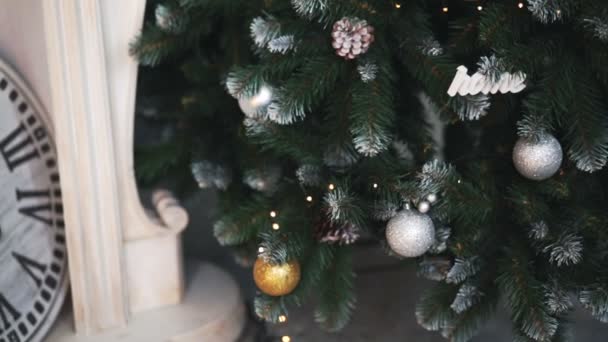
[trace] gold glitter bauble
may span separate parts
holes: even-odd
[[[253,270],[253,274],[254,280],[258,288],[264,293],[271,296],[282,296],[291,293],[298,285],[301,275],[300,265],[297,261],[293,261],[278,265],[273,265],[265,261],[261,258],[258,258],[255,263]]]

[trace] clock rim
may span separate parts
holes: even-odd
[[[55,140],[54,127],[50,115],[26,82],[8,62],[0,57],[0,70],[12,85],[34,110],[38,115],[48,133],[49,141],[58,164],[59,162]],[[33,336],[26,342],[42,342],[48,335],[54,324],[56,324],[60,315],[60,311],[65,304],[70,281],[69,276],[69,259],[67,253],[67,246],[65,246],[66,256],[64,275],[60,285],[57,289],[57,296],[55,297],[54,304],[49,307],[46,317],[51,319],[45,319],[42,324],[37,327]],[[56,172],[59,173],[58,167]],[[46,326],[44,330],[42,326]]]

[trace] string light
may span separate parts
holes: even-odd
[[[333,184],[329,184],[328,188],[329,188],[330,191],[335,189],[335,185]]]
[[[557,15],[561,15],[561,10],[559,9],[556,11]]]
[[[395,8],[399,9],[400,7],[401,9],[401,4],[399,3],[395,3]]]
[[[275,218],[277,215],[276,211],[271,211],[270,213],[270,217]]]
[[[282,342],[291,342],[291,338],[288,336],[283,336],[281,339]]]
[[[483,10],[483,6],[479,5],[478,4],[477,9],[478,11],[482,11]]]
[[[258,250],[259,253],[264,253],[265,251],[264,247],[259,247]]]
[[[443,12],[446,13],[448,12],[448,7],[446,6],[445,5],[442,9]]]
[[[312,202],[313,200],[312,196],[307,196],[306,199],[307,202]]]
[[[287,317],[284,315],[280,315],[278,318],[279,322],[282,323],[286,322],[287,321]]]
[[[518,8],[522,9],[524,6],[523,2],[519,2],[517,6],[518,6]]]
[[[373,183],[373,185],[372,185],[374,189],[377,189],[378,188],[378,184],[377,183]]]
[[[278,223],[273,223],[272,225],[272,229],[275,230],[279,230],[280,227]]]

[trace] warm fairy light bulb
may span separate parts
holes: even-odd
[[[401,9],[401,4],[399,3],[395,3],[395,8],[399,9],[400,7]]]
[[[335,185],[330,183],[328,187],[330,191],[331,190],[334,190],[335,189]]]
[[[287,317],[284,315],[280,315],[278,318],[280,323],[283,323],[287,321]]]
[[[291,342],[291,338],[288,336],[283,336],[281,340],[283,342]]]
[[[373,183],[373,185],[372,185],[374,189],[377,189],[378,188],[378,184],[377,183]]]
[[[517,8],[521,8],[520,9],[524,7],[524,6],[523,2],[519,2],[517,6],[519,7]]]
[[[483,7],[484,6],[478,5],[477,8],[478,11],[482,11]]]
[[[273,223],[272,225],[272,229],[277,230],[280,228],[279,224],[277,223]]]
[[[270,217],[275,218],[277,215],[276,211],[271,211],[270,213]]]
[[[312,202],[313,200],[312,196],[307,196],[306,199],[307,202]]]
[[[446,6],[442,8],[442,11],[445,13],[449,12],[448,11],[448,7]]]
[[[557,15],[561,15],[561,10],[559,9],[556,11]]]
[[[264,247],[259,247],[258,249],[258,253],[264,253],[265,251]]]

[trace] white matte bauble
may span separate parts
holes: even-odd
[[[267,86],[262,86],[257,94],[253,96],[239,99],[238,101],[240,108],[247,117],[255,118],[264,115],[268,106],[271,102],[273,97],[273,92],[271,88]]]
[[[544,180],[549,178],[555,174],[561,166],[563,155],[562,148],[558,140],[548,133],[543,133],[537,139],[524,137],[520,138],[516,143],[513,152],[513,160],[515,167],[520,174],[525,177],[532,180]]]
[[[435,243],[435,229],[431,218],[427,215],[414,210],[402,210],[388,222],[386,232],[386,240],[392,250],[399,255],[406,257],[417,257],[422,255]]]

